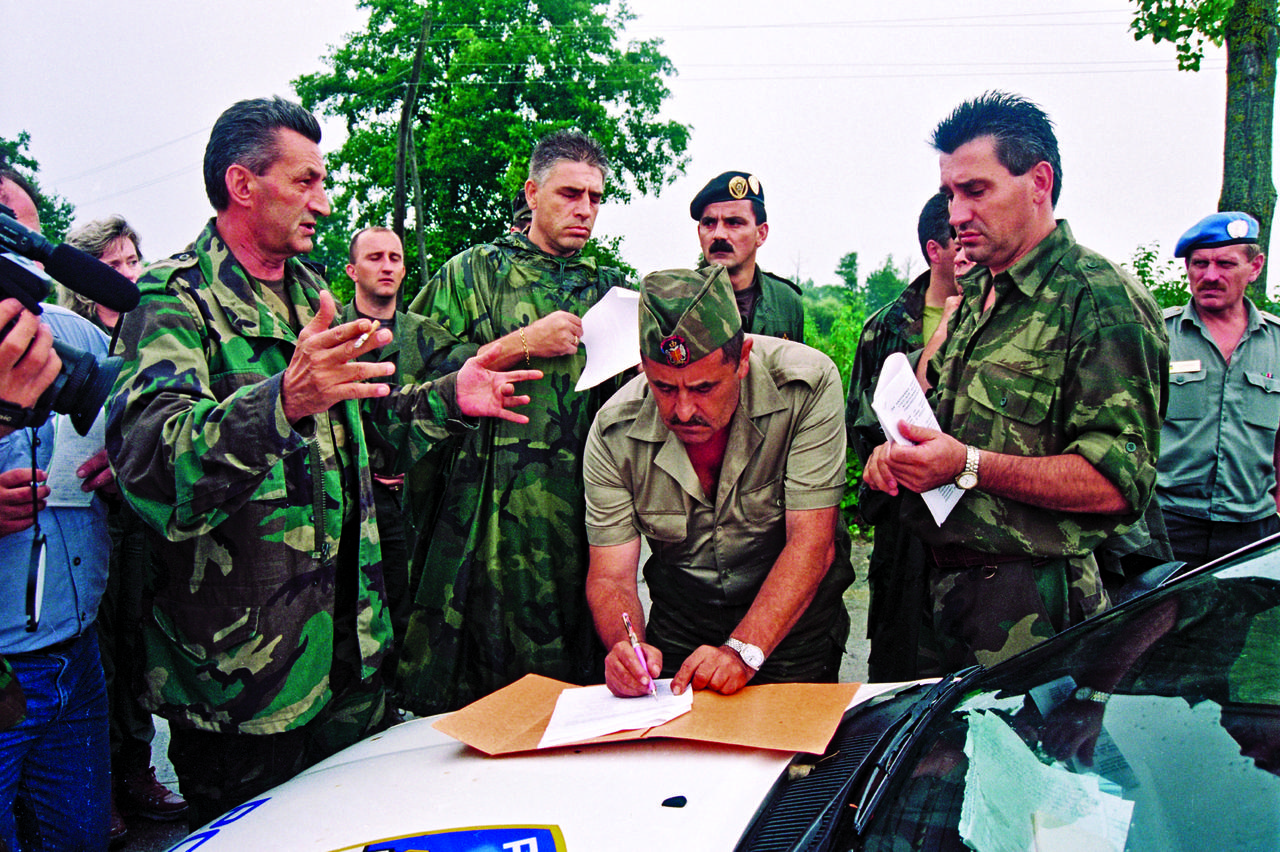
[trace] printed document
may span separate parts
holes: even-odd
[[[913,443],[902,436],[897,425],[903,421],[939,431],[939,426],[907,357],[901,353],[895,353],[886,358],[873,395],[872,406],[883,429],[890,440],[897,444],[908,445]],[[941,526],[964,492],[950,482],[921,495],[937,525]]]
[[[553,714],[538,745],[539,749],[579,742],[619,731],[648,728],[660,725],[687,713],[692,709],[694,690],[690,688],[677,696],[671,692],[671,678],[654,681],[657,694],[625,699],[614,696],[605,685],[563,689],[558,697]]]
[[[639,293],[620,287],[614,287],[582,316],[583,330],[581,341],[586,350],[587,358],[585,366],[575,387],[576,392],[588,389],[640,363],[640,348],[638,323]]]

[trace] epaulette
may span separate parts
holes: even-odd
[[[1165,320],[1175,318],[1181,315],[1185,308],[1185,304],[1164,309],[1163,314]]]
[[[794,290],[797,295],[803,295],[803,290],[798,284],[791,280],[771,273],[761,269],[761,274],[774,280],[787,285]]]
[[[1270,322],[1277,325],[1280,325],[1280,317],[1266,311],[1259,310],[1260,317],[1266,322]]]

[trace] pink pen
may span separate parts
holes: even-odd
[[[629,641],[636,656],[647,676],[648,676],[648,668],[647,661],[642,648],[632,626],[628,613],[624,611],[622,614],[622,619],[627,632]],[[648,686],[650,695],[656,698],[656,687],[650,675]]]

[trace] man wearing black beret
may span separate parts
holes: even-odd
[[[720,264],[728,269],[744,330],[750,333],[768,335],[803,343],[804,315],[799,286],[790,281],[767,273],[756,264],[756,251],[767,239],[768,227],[762,186],[756,175],[739,171],[727,171],[713,179],[696,195],[690,206],[691,217],[698,222],[698,233],[705,264]]]

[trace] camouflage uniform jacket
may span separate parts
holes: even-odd
[[[792,282],[766,272],[757,265],[754,285],[759,285],[759,293],[749,323],[745,323],[745,330],[751,333],[771,336],[804,343],[804,312],[800,288]]]
[[[280,385],[298,338],[289,321],[262,299],[261,285],[248,276],[210,223],[186,252],[152,265],[140,283],[142,304],[123,318],[122,340],[125,364],[108,407],[108,451],[119,484],[130,504],[157,533],[145,595],[151,611],[143,625],[147,678],[144,704],[177,725],[211,731],[266,735],[296,728],[315,716],[331,698],[329,679],[334,647],[337,547],[358,547],[359,578],[344,578],[351,585],[361,677],[373,676],[390,636],[365,439],[356,403],[350,400],[291,426],[283,412]],[[405,390],[386,399],[407,417],[420,406],[428,411],[410,426],[420,441],[439,436],[455,395],[449,382]],[[313,317],[324,280],[295,258],[286,264],[285,290],[301,326]]]
[[[967,277],[962,304],[950,321],[948,341],[929,365],[937,373],[933,403],[942,431],[980,449],[1027,457],[1080,454],[1117,487],[1132,509],[1122,516],[1056,512],[992,495],[978,489],[965,495],[939,529],[918,495],[909,495],[903,510],[915,529],[930,545],[953,544],[988,553],[1071,557],[1088,555],[1111,533],[1140,519],[1154,491],[1169,353],[1160,310],[1149,292],[1116,265],[1076,243],[1064,220],[1053,232],[993,281],[989,270],[981,269]],[[992,309],[982,313],[983,298],[991,285],[997,293]]]
[[[587,554],[581,454],[593,416],[614,388],[609,383],[582,393],[573,389],[585,363],[584,351],[572,355],[531,360],[546,378],[520,387],[532,402],[520,410],[531,418],[525,425],[490,418],[451,447],[452,454],[436,453],[411,469],[406,482],[419,542],[412,561],[417,592],[396,685],[402,705],[421,714],[451,710],[494,691],[532,672],[580,684],[593,676],[602,654],[584,598]],[[561,309],[580,316],[613,286],[627,286],[623,273],[578,256],[558,257],[544,253],[523,235],[506,234],[492,243],[471,247],[447,261],[411,305],[410,312],[428,316],[468,343],[456,351],[457,358]]]
[[[775,337],[804,343],[804,311],[800,288],[794,282],[768,273],[756,264],[752,286],[758,292],[750,317],[743,318],[744,332]],[[710,265],[704,257],[699,260],[698,268],[703,269]]]

